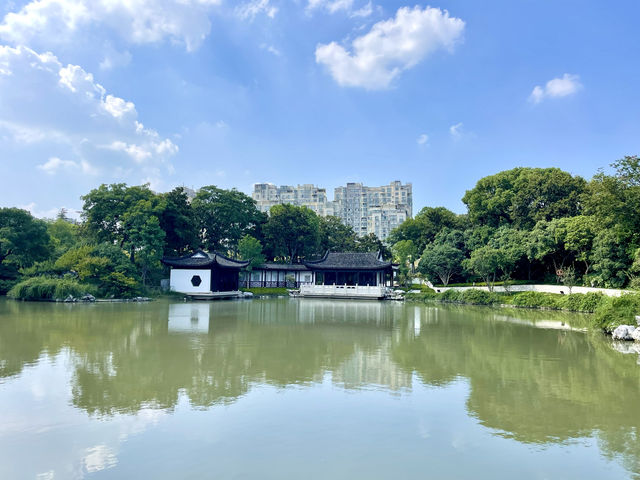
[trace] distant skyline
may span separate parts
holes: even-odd
[[[462,196],[482,177],[519,166],[558,167],[587,179],[619,158],[640,153],[640,96],[637,91],[640,68],[639,2],[623,1],[613,4],[591,1],[542,3],[538,1],[426,2],[350,0],[128,0],[26,0],[4,2],[0,7],[0,205],[28,208],[37,216],[53,216],[60,208],[81,209],[80,196],[103,183],[150,184],[155,191],[166,191],[181,184],[195,189],[212,184],[251,194],[253,183],[318,184],[329,191],[350,181],[379,186],[395,180],[413,183],[414,215],[424,206],[443,206],[463,214]]]

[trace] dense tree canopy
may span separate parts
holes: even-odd
[[[201,244],[205,249],[230,251],[237,254],[237,243],[245,234],[254,234],[257,226],[265,220],[264,215],[257,210],[255,201],[245,194],[234,189],[230,190],[224,190],[212,185],[203,187],[198,191],[192,203],[199,230]]]
[[[579,200],[586,187],[585,180],[556,168],[516,168],[480,179],[474,188],[466,192],[462,200],[468,206],[469,220],[475,225],[488,225],[494,227],[505,225],[511,225],[517,228],[531,228],[540,220],[548,221],[559,218],[577,215],[581,209]]]
[[[306,207],[284,204],[271,207],[269,218],[264,226],[265,239],[272,245],[275,256],[281,257],[290,263],[317,252],[320,240],[319,219],[313,211]]]
[[[336,217],[320,217],[308,208],[291,205],[275,205],[268,215],[259,212],[253,199],[240,192],[212,186],[202,187],[191,201],[183,187],[161,194],[152,191],[148,185],[130,186],[123,184],[102,185],[83,196],[82,222],[73,222],[63,210],[55,220],[36,220],[26,211],[13,208],[0,208],[0,292],[4,292],[21,277],[69,275],[93,286],[103,295],[134,295],[144,290],[146,285],[157,285],[167,270],[161,263],[162,255],[177,256],[201,248],[252,261],[252,268],[266,261],[294,262],[317,257],[328,251],[380,252],[387,261],[394,257],[407,284],[415,273],[438,283],[486,281],[492,283],[498,279],[574,283],[607,287],[640,286],[640,161],[637,156],[628,156],[612,163],[612,175],[599,170],[589,182],[556,168],[516,168],[480,179],[462,198],[469,212],[461,216],[443,207],[424,207],[414,218],[404,221],[384,243],[373,234],[359,237]]]

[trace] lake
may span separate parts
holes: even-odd
[[[388,302],[277,298],[199,303],[159,301],[143,304],[98,304],[80,305],[0,301],[0,479],[150,478],[285,479],[603,479],[640,478],[640,369],[638,355],[619,353],[601,333],[581,330],[586,323],[583,316],[548,312]]]

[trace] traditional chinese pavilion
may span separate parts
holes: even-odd
[[[176,258],[163,258],[163,263],[171,267],[170,278],[170,290],[187,294],[195,298],[215,298],[239,296],[239,272],[248,265],[249,261],[239,261],[231,259],[217,252],[209,253],[199,250],[191,254]]]

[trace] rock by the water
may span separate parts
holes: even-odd
[[[67,295],[69,296],[64,299],[65,304],[66,303],[71,303],[76,301],[74,297],[71,295]]]
[[[637,330],[637,328],[629,325],[620,325],[613,331],[612,336],[614,340],[633,340],[632,334]]]
[[[640,342],[640,326],[638,329],[637,327],[631,335],[632,339],[636,341],[636,342]]]
[[[251,292],[243,292],[243,297],[248,298],[250,298],[254,296],[255,295]]]

